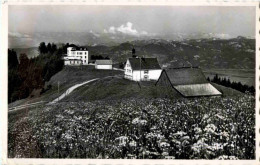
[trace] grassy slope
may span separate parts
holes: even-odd
[[[164,97],[173,98],[180,98],[181,96],[175,91],[171,89],[162,89],[164,88],[154,86],[154,82],[142,82],[139,87],[137,82],[130,81],[122,78],[107,78],[83,86],[77,89],[67,96],[63,101],[82,101],[105,100],[114,100],[128,98],[143,98],[147,99],[154,98],[166,98]],[[212,83],[217,89],[223,93],[223,96],[232,96],[243,95],[242,93],[233,89]]]
[[[125,106],[130,107],[149,107],[150,101],[156,99],[155,102],[163,100],[162,97],[165,97],[166,90],[156,88],[153,84],[155,82],[145,82],[141,83],[141,90],[137,83],[135,82],[115,77],[113,78],[109,77],[83,86],[77,89],[64,99],[64,101],[76,101],[78,102],[63,103],[65,102],[58,103],[51,106],[39,106],[9,113],[8,116],[8,137],[9,143],[8,145],[9,157],[62,157],[88,157],[95,158],[96,154],[92,154],[81,152],[75,152],[75,154],[68,154],[66,148],[66,151],[59,149],[63,145],[60,129],[64,134],[68,132],[70,136],[74,136],[76,132],[69,132],[70,128],[66,127],[74,124],[65,124],[75,119],[76,114],[80,116],[85,113],[84,120],[78,120],[83,127],[88,127],[87,123],[91,115],[91,120],[106,119],[111,113],[115,114],[119,114],[122,112],[116,112],[121,109],[125,109]],[[207,102],[205,98],[179,99],[178,94],[170,91],[168,97],[178,98],[173,100],[173,105],[165,104],[164,108],[170,106],[177,108],[180,104],[178,102],[190,102],[193,104],[188,104],[196,107],[193,101],[196,100],[205,100],[201,106],[204,107],[204,103]],[[237,96],[245,97],[243,94],[235,90],[215,84],[212,84],[217,88],[224,93],[225,98],[216,98],[219,101],[232,98],[239,99]],[[61,80],[63,75],[68,72],[68,70],[63,73],[53,78],[52,81],[54,83]],[[82,144],[84,149],[90,147],[86,143],[81,143],[80,139],[75,139]],[[54,138],[55,143],[48,146],[49,142]],[[112,120],[118,122],[125,120],[120,118]],[[159,111],[161,105],[156,103],[155,106]],[[208,98],[215,104],[215,97]],[[55,153],[52,153],[53,150],[52,145],[58,145],[55,148]],[[107,113],[107,107],[115,111]],[[116,137],[120,136],[120,133],[110,140],[114,142]],[[87,137],[89,133],[83,133],[82,137]],[[58,119],[62,117],[66,115],[66,119]],[[94,113],[102,114],[101,116],[97,115]],[[99,151],[93,148],[98,154]],[[134,97],[139,99],[129,99]],[[80,76],[84,77],[86,75],[83,74]],[[115,124],[116,129],[119,125]],[[61,153],[57,152],[56,151],[57,150],[61,151]],[[129,127],[129,125],[125,125],[125,127]],[[50,135],[53,131],[54,135]],[[70,113],[74,114],[71,117]],[[47,129],[51,132],[46,132]],[[215,105],[218,106],[219,102]],[[194,107],[190,107],[192,110]],[[78,126],[72,126],[76,128]],[[36,130],[44,129],[40,131]],[[46,93],[44,96],[47,97]],[[118,155],[113,156],[118,157]]]
[[[37,102],[42,100],[45,101],[51,101],[58,97],[70,87],[76,84],[84,82],[91,79],[98,78],[102,78],[108,76],[124,74],[123,73],[122,71],[110,70],[97,70],[93,67],[95,66],[69,67],[68,66],[63,68],[63,70],[54,75],[46,85],[51,85],[52,87],[51,89],[47,91],[39,97],[29,98],[24,99],[16,101],[10,104],[9,103],[9,107],[17,106],[23,104]],[[58,94],[58,81],[59,83],[59,90],[60,92]]]
[[[135,98],[139,99],[144,98],[148,99],[152,98],[167,97],[173,97],[177,98],[181,97],[175,92],[171,92],[173,93],[167,95],[168,92],[165,92],[164,90],[157,88],[154,86],[154,82],[149,82],[138,84],[137,82],[131,81],[121,78],[106,78],[83,86],[74,91],[62,101],[83,101],[104,100],[115,100],[127,98]]]

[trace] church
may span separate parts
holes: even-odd
[[[133,47],[132,52],[132,58],[127,59],[124,69],[124,78],[135,81],[153,81],[151,80],[157,81],[159,77],[161,74],[162,70],[158,62],[157,58],[149,58],[137,57],[135,54],[135,50]]]

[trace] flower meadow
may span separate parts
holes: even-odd
[[[255,155],[255,97],[248,95],[237,97],[230,97],[226,98],[216,97],[181,99],[176,100],[168,99],[127,99],[106,101],[80,102],[64,102],[51,105],[26,111],[22,114],[9,114],[9,122],[8,139],[8,145],[9,157],[29,157],[52,158],[84,158],[137,159],[254,159]]]

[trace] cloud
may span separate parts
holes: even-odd
[[[130,22],[125,23],[127,24],[123,24],[118,27],[111,26],[108,30],[106,29],[104,29],[104,33],[109,33],[113,34],[120,33],[131,35],[138,36],[143,35],[147,35],[149,34],[145,31],[138,32],[137,30],[133,28],[133,24]]]
[[[224,39],[228,39],[232,37],[228,34],[220,33],[222,34],[215,34],[215,37],[217,38]]]
[[[96,33],[91,30],[89,32],[94,35],[94,36],[98,38],[99,36],[100,38],[100,34]]]
[[[205,33],[200,37],[205,38],[217,38],[224,39],[228,39],[232,38],[229,34],[221,33]]]
[[[22,34],[17,32],[10,32],[8,33],[9,37],[23,38],[30,38],[32,37],[26,34]]]

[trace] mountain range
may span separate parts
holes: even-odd
[[[133,47],[136,49],[136,55],[140,57],[156,57],[161,65],[166,68],[167,67],[198,66],[202,68],[234,69],[255,69],[255,39],[248,39],[244,37],[238,37],[233,39],[196,39],[180,41],[169,41],[160,39],[142,40],[137,40],[129,42],[125,42],[116,46],[89,46],[90,54],[108,56],[116,62],[124,62],[126,58],[131,57],[131,51]]]
[[[28,34],[15,33],[9,32],[8,39],[9,48],[22,48],[37,47],[41,42],[59,43],[73,43],[79,45],[89,45],[93,46],[98,45],[115,46],[121,43],[134,41],[137,40],[149,40],[153,39],[171,41],[183,41],[193,39],[230,39],[230,35],[226,34],[202,33],[196,34],[173,33],[165,35],[160,34],[145,34],[135,35],[127,34],[119,32],[115,33],[99,33],[92,31],[88,32],[36,32],[30,35]],[[251,37],[246,37],[249,38]]]
[[[72,43],[74,44],[88,47],[90,55],[101,55],[105,57],[107,56],[117,63],[122,63],[126,61],[126,59],[132,56],[132,50],[133,46],[136,50],[136,55],[142,57],[157,57],[161,66],[166,67],[194,66],[198,66],[202,68],[216,68],[223,69],[227,68],[238,69],[255,69],[255,39],[251,39],[246,37],[240,37],[229,39],[223,39],[212,37],[210,38],[194,39],[170,40],[151,38],[143,36],[137,39],[133,35],[131,39],[127,36],[122,36],[111,41],[110,34],[107,34],[107,38],[105,37],[101,44],[101,38],[103,38],[92,32],[85,35],[80,33],[67,33],[66,35],[62,33],[55,33],[55,43],[59,45],[62,43]],[[25,53],[30,57],[34,57],[38,55],[36,44],[35,47],[25,48],[14,48],[18,54]],[[47,39],[51,39],[52,33],[45,35],[46,40],[40,40],[48,43]],[[90,40],[93,43],[89,43]]]

